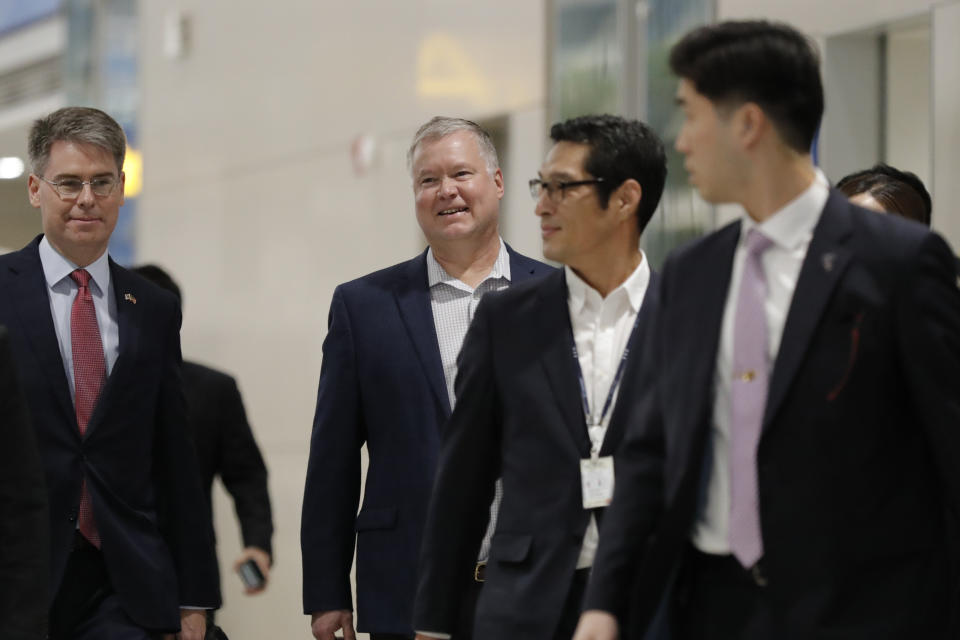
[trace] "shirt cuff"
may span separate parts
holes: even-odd
[[[439,640],[451,640],[452,635],[448,633],[429,631],[416,631],[416,634],[424,636],[430,638],[435,638]]]

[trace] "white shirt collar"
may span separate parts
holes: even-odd
[[[58,252],[49,242],[45,235],[41,240],[39,246],[39,253],[45,277],[48,287],[52,288],[61,281],[69,276],[72,272],[80,267]],[[108,289],[110,281],[110,274],[108,252],[104,252],[98,259],[84,268],[91,275],[91,279],[101,293],[105,293]]]
[[[650,275],[650,269],[645,254],[641,251],[641,262],[631,274],[616,288],[608,294],[607,298],[619,295],[626,295],[629,303],[634,312],[639,312],[649,283]],[[587,302],[588,295],[602,301],[599,293],[582,279],[570,266],[564,266],[571,310],[575,314],[580,314]]]
[[[759,225],[749,216],[744,216],[741,228],[741,242],[745,241],[748,231],[756,227],[767,237],[782,249],[793,250],[809,241],[829,195],[829,183],[820,168],[815,168],[815,178],[809,187]]]
[[[431,288],[437,284],[444,283],[460,288],[465,285],[456,278],[447,273],[434,256],[431,247],[427,252],[428,286]],[[511,282],[510,258],[504,242],[500,237],[500,249],[496,260],[491,271],[483,280],[504,278]]]

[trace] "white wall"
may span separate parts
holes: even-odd
[[[166,265],[183,286],[186,312],[182,334],[184,355],[222,368],[237,375],[254,430],[267,459],[276,523],[276,566],[269,592],[252,600],[242,595],[236,577],[224,571],[225,606],[220,616],[232,640],[308,637],[308,620],[301,614],[300,509],[328,304],[335,284],[411,257],[424,246],[414,215],[404,153],[415,128],[437,113],[479,119],[505,115],[510,126],[507,189],[503,213],[505,238],[523,251],[540,256],[537,228],[525,183],[538,169],[544,148],[544,9],[541,1],[410,0],[405,2],[285,0],[269,3],[216,0],[142,2],[141,135],[144,157],[144,190],[140,199],[137,238],[140,259]],[[214,502],[222,567],[231,564],[240,544],[230,502],[218,491]],[[184,10],[191,36],[183,59],[163,57],[164,24],[173,9]],[[362,176],[353,171],[350,143],[362,133],[373,137],[377,150],[372,168]]]
[[[931,35],[929,25],[919,27],[892,31],[887,38],[887,67],[886,71],[887,107],[885,127],[886,143],[885,160],[893,166],[907,168],[917,174],[928,188],[932,185],[932,134],[933,126],[931,106]]]

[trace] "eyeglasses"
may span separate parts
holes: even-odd
[[[530,194],[534,200],[539,200],[543,192],[546,191],[548,198],[554,201],[562,200],[565,196],[567,189],[578,186],[590,185],[594,185],[605,182],[604,178],[597,178],[595,179],[572,181],[544,181],[540,179],[533,179],[529,181]]]
[[[62,199],[74,199],[80,196],[83,190],[84,186],[89,184],[94,195],[100,197],[105,197],[110,195],[119,183],[119,179],[113,176],[102,176],[85,182],[75,178],[66,178],[59,181],[52,181],[42,177],[38,178],[51,185],[55,189]]]

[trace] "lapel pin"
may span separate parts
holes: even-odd
[[[832,271],[834,266],[835,258],[835,253],[827,253],[822,255],[822,260],[823,268],[828,272]]]
[[[138,303],[137,302],[136,298],[130,293],[125,293],[124,296],[124,300],[128,301],[134,304]]]

